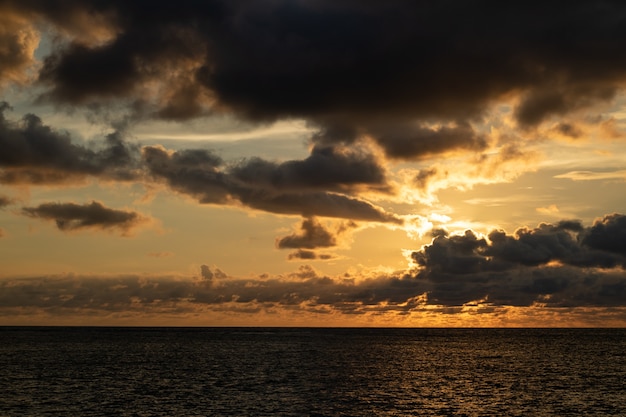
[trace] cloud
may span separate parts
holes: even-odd
[[[605,251],[626,257],[626,216],[615,213],[616,214],[607,215],[602,218],[595,221],[593,226],[585,232],[582,242],[583,244],[597,250]]]
[[[598,103],[607,102],[614,98],[618,89],[618,84],[611,85],[602,83],[601,80],[595,80],[594,84],[587,84],[588,81],[583,79],[573,83],[566,82],[566,85],[562,88],[547,88],[543,90],[534,90],[526,94],[521,104],[516,110],[515,115],[519,123],[523,126],[528,127],[537,125],[549,116],[563,116],[575,110],[583,108],[589,108]],[[575,72],[573,68],[569,71]]]
[[[445,126],[436,128],[432,128],[411,124],[395,124],[371,127],[368,131],[384,150],[390,158],[410,160],[444,153],[452,151],[473,151],[478,152],[486,149],[488,145],[486,138],[478,134],[467,124],[450,127]]]
[[[562,174],[557,175],[553,178],[565,179],[569,179],[575,181],[586,181],[609,180],[626,180],[626,170],[619,170],[615,171],[598,172],[590,171],[572,171]]]
[[[13,200],[8,197],[1,195],[0,196],[0,210],[12,204],[13,204]],[[0,237],[3,237],[5,232],[4,231],[4,230],[0,228]]]
[[[166,1],[152,3],[148,14],[144,4],[117,0],[106,2],[69,0],[61,3],[52,1],[4,2],[5,11],[14,15],[34,15],[67,37],[46,56],[37,77],[46,99],[71,106],[124,105],[139,116],[181,120],[218,113],[230,113],[241,119],[256,121],[301,118],[320,128],[317,143],[350,143],[363,134],[371,136],[392,158],[410,159],[457,150],[484,150],[484,136],[473,129],[470,123],[482,120],[501,102],[514,106],[512,113],[518,125],[530,129],[553,117],[573,114],[610,102],[625,83],[626,59],[620,59],[626,37],[620,19],[625,6],[618,2],[578,2],[565,8],[561,4],[539,5],[526,2],[426,3],[401,0],[376,4],[349,2],[340,5],[327,0],[309,2],[275,1],[267,4],[221,1],[181,4],[174,12]],[[30,61],[30,49],[17,44],[6,36],[4,42],[18,51],[15,63],[6,63],[5,74],[22,70]],[[576,134],[562,125],[561,133]]]
[[[353,189],[371,189],[381,191],[389,191],[384,169],[373,155],[353,148],[336,146],[323,146],[317,145],[312,148],[309,156],[303,160],[293,160],[280,163],[272,163],[259,158],[246,159],[231,169],[231,174],[237,179],[250,185],[281,190],[321,189],[347,192]]]
[[[218,204],[241,205],[251,208],[281,214],[297,214],[305,217],[314,216],[331,217],[378,222],[402,223],[402,219],[398,216],[359,198],[337,193],[320,190],[294,189],[283,189],[270,184],[261,184],[250,180],[249,171],[238,165],[231,169],[218,157],[206,150],[187,150],[170,152],[161,147],[146,146],[142,150],[144,162],[150,174],[157,180],[164,180],[172,190],[195,197],[203,204]],[[252,163],[263,170],[267,168],[272,169],[271,165],[256,159]]]
[[[337,224],[334,230],[330,230],[326,228],[315,218],[308,218],[303,220],[300,227],[300,231],[288,236],[277,239],[276,246],[280,249],[290,248],[295,249],[311,249],[332,247],[338,245],[338,239],[340,235],[358,226],[352,222]]]
[[[0,148],[4,149],[0,156],[0,183],[11,184],[48,184],[72,182],[92,176],[113,180],[129,180],[137,177],[135,161],[137,160],[138,149],[124,141],[122,133],[117,131],[107,135],[99,148],[92,149],[73,143],[69,133],[55,130],[44,124],[40,118],[33,114],[26,114],[19,123],[6,120],[4,113],[11,107],[3,101],[0,105]]]
[[[560,122],[552,129],[556,132],[564,136],[571,138],[576,139],[582,136],[583,132],[580,127],[575,124],[566,122]]]
[[[148,146],[141,149],[125,141],[123,131],[115,131],[107,135],[99,145],[88,147],[75,143],[67,132],[57,131],[44,124],[38,116],[29,113],[20,122],[10,122],[2,113],[10,108],[5,102],[0,108],[0,145],[5,151],[0,156],[0,184],[66,184],[84,180],[90,177],[115,181],[139,180],[146,183],[155,180],[164,181],[174,190],[197,198],[201,203],[210,204],[238,205],[274,213],[345,218],[378,222],[402,223],[401,218],[363,199],[348,195],[360,191],[391,192],[391,187],[387,182],[385,171],[373,155],[361,151],[338,147],[314,147],[310,156],[305,159],[275,163],[256,158],[228,164],[213,152],[202,149],[186,149],[170,151],[158,146]]]
[[[116,229],[120,230],[123,234],[127,234],[132,229],[145,222],[147,219],[138,213],[133,211],[118,210],[105,207],[102,203],[92,201],[91,203],[82,205],[74,203],[43,203],[36,207],[26,207],[22,208],[22,213],[30,217],[56,221],[56,225],[59,230],[67,232],[85,229],[107,230]]]
[[[412,255],[417,265],[424,268],[425,273],[438,272],[453,274],[464,274],[476,272],[502,271],[516,268],[520,266],[540,266],[555,262],[580,267],[591,267],[610,268],[626,266],[626,250],[620,239],[626,235],[626,215],[613,214],[595,222],[593,226],[586,228],[578,221],[561,221],[555,225],[544,223],[533,229],[521,227],[512,235],[500,230],[494,230],[488,234],[488,239],[480,238],[469,229],[462,235],[449,235],[445,232],[439,232],[431,243]]]
[[[344,242],[348,233],[358,227],[353,221],[336,223],[326,227],[315,218],[307,218],[302,221],[299,230],[290,235],[275,239],[277,249],[297,249],[296,251],[289,253],[287,260],[328,260],[335,259],[337,256],[329,253],[319,253],[313,249],[326,248],[338,246]]]
[[[537,269],[516,274],[495,273],[488,276],[480,276],[473,273],[450,276],[445,280],[404,273],[358,275],[325,276],[307,264],[287,275],[240,278],[228,276],[216,268],[203,265],[200,272],[202,277],[133,275],[99,276],[74,274],[20,278],[5,277],[0,282],[0,316],[41,313],[53,318],[82,315],[116,317],[119,313],[148,317],[152,314],[164,314],[190,319],[190,315],[216,317],[221,312],[240,315],[267,313],[278,314],[308,314],[312,317],[337,315],[354,317],[387,316],[397,320],[404,316],[428,317],[441,312],[445,316],[473,314],[500,317],[510,308],[526,307],[515,311],[525,317],[544,312],[549,318],[556,314],[566,317],[593,309],[610,313],[610,309],[623,309],[626,289],[626,280],[622,271],[608,270],[589,270],[570,267]]]
[[[214,278],[218,280],[228,278],[227,274],[222,271],[218,268],[214,268],[213,271],[209,266],[205,265],[201,265],[201,276],[204,280],[208,281],[212,281]]]
[[[36,63],[34,57],[34,53],[39,43],[39,34],[32,24],[26,17],[12,11],[7,8],[0,5],[0,88],[11,82],[15,82],[19,84],[25,84],[33,77]]]
[[[534,229],[520,228],[513,235],[497,230],[492,231],[487,238],[478,236],[469,230],[462,235],[449,235],[446,231],[436,233],[432,243],[411,254],[418,268],[417,278],[431,283],[432,287],[429,293],[437,302],[445,304],[464,303],[469,300],[486,298],[491,303],[498,305],[530,305],[537,302],[547,305],[565,306],[582,305],[621,305],[619,298],[626,296],[626,248],[623,243],[626,236],[626,215],[613,214],[596,221],[591,227],[584,227],[579,221],[562,221],[555,224],[542,223]]]
[[[13,202],[14,201],[10,198],[2,195],[0,195],[0,209],[1,209],[12,204]]]
[[[236,307],[236,311],[261,305],[267,308],[300,309],[324,308],[344,314],[363,314],[379,305],[389,303],[389,311],[400,310],[409,311],[417,305],[406,300],[413,294],[420,294],[423,284],[411,278],[379,277],[357,282],[352,279],[332,278],[320,274],[309,266],[305,265],[289,276],[276,276],[264,278],[241,278],[229,277],[203,264],[201,271],[202,279],[179,276],[147,276],[143,275],[93,276],[66,275],[23,278],[6,278],[0,281],[0,314],[11,308],[43,309],[53,314],[75,314],[81,311],[124,312],[159,310],[169,310],[171,314],[193,311],[203,307],[214,309]]]
[[[469,157],[451,155],[419,169],[405,168],[399,170],[399,176],[401,183],[398,194],[404,202],[418,202],[428,205],[432,205],[438,201],[437,192],[444,189],[455,189],[465,191],[471,190],[474,186],[482,184],[490,184],[513,181],[523,173],[536,170],[538,166],[539,153],[528,147],[524,148],[521,144],[515,141],[510,141],[481,152],[474,153]]]
[[[138,147],[125,142],[123,132],[116,131],[107,135],[99,147],[90,148],[74,143],[68,133],[55,130],[44,124],[39,117],[29,114],[17,123],[7,120],[1,113],[0,118],[0,145],[5,151],[0,156],[0,182],[7,184],[44,184],[71,183],[91,177],[118,181],[164,179],[173,190],[199,198],[201,203],[239,205],[275,213],[325,216],[382,222],[402,223],[400,218],[362,199],[343,194],[360,190],[373,190],[388,193],[390,188],[386,181],[384,169],[372,155],[354,150],[336,147],[314,148],[307,159],[274,163],[255,158],[234,164],[227,164],[213,152],[200,149],[185,149],[173,152],[160,147],[144,147],[140,155]],[[5,102],[0,108],[3,112],[10,108]]]
[[[288,255],[288,260],[330,260],[336,258],[336,256],[332,254],[324,253],[318,253],[314,251],[310,250],[299,249],[298,251],[292,252]]]

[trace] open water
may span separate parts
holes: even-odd
[[[0,328],[0,416],[626,416],[626,329],[349,329],[203,328]]]

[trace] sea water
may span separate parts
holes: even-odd
[[[0,327],[0,416],[626,416],[626,329],[361,329],[291,328],[150,328]]]

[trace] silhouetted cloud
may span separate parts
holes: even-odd
[[[4,113],[11,107],[3,101],[0,105],[0,147],[3,151],[0,155],[0,183],[11,184],[42,184],[66,182],[93,176],[117,180],[128,180],[136,178],[138,149],[124,141],[120,132],[113,132],[105,137],[101,147],[93,149],[73,143],[68,133],[55,130],[44,124],[40,118],[33,114],[26,114],[19,123],[6,120]]]
[[[201,277],[206,280],[209,281],[210,281],[213,279],[214,275],[213,273],[207,265],[201,265]]]
[[[438,233],[431,244],[426,246],[421,250],[413,253],[413,258],[418,265],[425,268],[425,273],[467,274],[477,272],[501,271],[524,266],[536,267],[554,262],[580,267],[593,267],[610,268],[626,266],[626,247],[623,239],[626,235],[626,215],[613,214],[595,222],[593,226],[586,228],[578,221],[562,221],[554,225],[543,223],[534,229],[520,228],[511,236],[500,230],[495,230],[488,234],[489,242],[484,238],[480,238],[473,232],[469,230],[463,235],[449,235],[445,233]]]
[[[373,155],[353,148],[334,146],[322,146],[318,145],[313,147],[309,156],[303,160],[293,160],[280,163],[272,163],[259,158],[254,158],[244,161],[232,168],[231,173],[235,178],[250,185],[285,190],[319,189],[341,191],[348,191],[361,188],[388,191],[390,187],[387,183],[384,169]]]
[[[295,249],[311,249],[331,247],[338,245],[338,237],[343,233],[358,226],[352,222],[346,223],[342,223],[336,226],[332,231],[326,228],[315,218],[303,219],[299,232],[276,240],[276,246],[280,249],[290,248]]]
[[[397,159],[412,159],[439,154],[451,151],[480,151],[486,149],[488,144],[485,138],[477,133],[467,124],[451,127],[429,128],[413,124],[403,124],[395,123],[390,125],[376,126],[368,130],[385,151],[389,157]]]
[[[186,149],[170,151],[158,146],[144,147],[140,155],[138,147],[127,143],[119,130],[108,134],[99,147],[89,148],[75,143],[68,133],[55,130],[44,124],[38,116],[28,114],[18,123],[8,121],[0,112],[0,145],[5,151],[0,156],[0,182],[8,184],[48,184],[72,182],[90,177],[120,181],[139,180],[145,182],[164,179],[173,190],[196,197],[202,203],[240,205],[275,213],[325,216],[382,222],[402,223],[400,218],[362,199],[345,194],[365,190],[389,193],[392,189],[386,182],[385,171],[371,154],[338,147],[315,148],[307,159],[274,163],[255,158],[228,165],[215,153],[202,149]],[[4,112],[10,107],[5,102],[0,108]]]
[[[132,181],[151,187],[158,184],[205,204],[222,205],[304,217],[299,229],[275,242],[291,260],[325,260],[336,256],[320,250],[339,246],[354,226],[320,217],[404,225],[403,218],[389,209],[366,200],[376,193],[406,211],[406,201],[435,202],[430,193],[446,188],[511,178],[530,165],[533,156],[523,141],[546,134],[575,139],[593,135],[619,138],[619,118],[579,113],[603,110],[626,86],[626,5],[619,1],[533,2],[480,0],[475,2],[390,0],[385,2],[313,0],[234,1],[144,0],[0,0],[0,89],[14,83],[34,87],[28,93],[38,104],[105,117],[110,112],[130,123],[146,119],[183,121],[199,117],[227,115],[228,120],[265,124],[279,120],[302,120],[314,131],[309,139],[310,154],[303,159],[280,161],[254,157],[232,162],[204,148],[169,150],[157,145],[140,148],[128,143],[121,123],[114,123],[116,130],[92,145],[52,127],[33,114],[10,121],[8,103],[0,103],[0,184],[19,185],[70,184],[81,180]],[[613,213],[586,227],[580,221],[566,221],[508,232],[496,230],[483,237],[470,230],[459,236],[436,230],[431,243],[412,253],[415,269],[393,273],[329,277],[309,267],[288,275],[233,278],[213,266],[202,265],[198,277],[133,276],[4,278],[0,283],[0,309],[36,307],[55,313],[88,309],[115,312],[162,306],[170,311],[193,311],[197,307],[252,312],[279,308],[349,314],[424,311],[457,312],[465,306],[625,306],[626,216]],[[128,232],[147,219],[135,211],[113,209],[94,201],[90,204],[46,203],[21,209],[23,215],[55,222],[63,232],[89,229]],[[571,171],[555,177],[576,180],[624,180],[624,170],[605,171]],[[422,165],[424,159],[463,152],[471,159],[452,158]],[[394,162],[406,184],[395,184],[386,167]],[[408,214],[420,228],[431,220]],[[0,208],[16,203],[0,195]],[[558,212],[556,205],[541,209],[552,214]],[[168,252],[154,252],[147,256],[164,257]],[[403,163],[412,160],[421,161],[418,167]],[[34,56],[41,37],[47,40]]]
[[[541,306],[545,308],[616,307],[623,308],[626,294],[626,279],[622,271],[608,270],[592,270],[567,266],[556,268],[536,268],[515,273],[501,271],[486,276],[474,273],[452,274],[445,279],[432,279],[422,274],[415,276],[408,274],[380,274],[368,277],[348,274],[334,278],[321,274],[308,265],[301,266],[299,270],[286,276],[269,276],[242,278],[228,276],[217,269],[202,265],[201,277],[130,275],[121,275],[104,277],[71,275],[6,278],[0,281],[0,315],[28,311],[34,314],[40,311],[59,316],[87,311],[91,314],[166,312],[170,315],[222,310],[236,313],[286,310],[326,314],[333,313],[354,315],[391,313],[403,315],[417,312],[454,314],[463,312],[465,308],[476,308],[476,313],[490,313],[502,306]]]
[[[267,121],[302,117],[321,129],[316,140],[349,143],[361,134],[371,135],[391,157],[406,159],[453,150],[483,150],[486,140],[467,123],[485,116],[497,100],[516,98],[513,113],[520,127],[530,128],[553,116],[560,116],[612,100],[626,79],[626,59],[622,58],[626,36],[620,18],[626,7],[618,1],[537,4],[526,2],[417,2],[400,0],[380,3],[281,0],[262,4],[246,1],[179,2],[174,12],[169,2],[48,0],[2,1],[8,16],[35,16],[51,24],[68,39],[50,52],[38,74],[45,98],[70,105],[125,104],[142,116],[181,120],[217,112],[228,112],[246,120]],[[16,50],[0,69],[5,78],[29,65],[31,52],[8,35],[0,36],[0,42]],[[429,128],[431,121],[444,127]]]
[[[292,234],[281,238],[276,239],[276,246],[280,249],[298,249],[297,251],[289,253],[288,260],[328,260],[336,258],[336,255],[328,253],[320,253],[312,249],[335,247],[340,245],[346,234],[358,226],[352,221],[347,222],[343,222],[326,227],[315,218],[307,218],[302,221],[299,230]]]
[[[449,235],[445,232],[438,232],[431,243],[411,255],[420,269],[416,277],[432,284],[431,296],[442,303],[464,303],[472,299],[487,299],[494,304],[527,305],[536,302],[553,305],[623,305],[619,298],[626,295],[626,248],[623,243],[626,232],[626,215],[613,214],[596,221],[591,227],[584,227],[579,221],[562,221],[554,225],[542,223],[534,229],[520,228],[512,236],[498,230],[492,231],[485,240],[469,230],[462,235]]]
[[[265,181],[253,181],[249,174],[243,175],[246,170],[240,165],[231,168],[224,165],[222,160],[210,152],[203,150],[190,150],[170,152],[161,147],[148,147],[142,149],[143,159],[150,174],[157,179],[163,179],[173,190],[196,197],[203,204],[237,204],[264,211],[283,214],[298,214],[306,217],[313,216],[332,217],[379,222],[403,223],[402,219],[398,216],[359,198],[333,192],[302,189],[283,189]],[[273,169],[271,164],[255,159],[251,164],[266,168]],[[294,181],[304,181],[302,176]]]
[[[214,268],[213,271],[209,266],[205,265],[201,265],[201,276],[204,280],[211,281],[215,278],[216,279],[224,279],[228,277],[225,273],[218,268]]]
[[[335,258],[335,255],[327,253],[318,253],[314,251],[310,250],[299,249],[299,250],[290,253],[287,258],[289,260],[330,260]]]
[[[378,277],[357,282],[352,278],[331,278],[320,274],[305,264],[296,272],[287,276],[260,277],[244,279],[221,275],[204,264],[201,269],[202,279],[186,277],[120,275],[107,277],[89,276],[48,276],[0,280],[0,316],[6,309],[17,308],[44,309],[52,314],[81,310],[109,312],[158,309],[163,306],[169,306],[170,313],[192,310],[197,307],[207,306],[211,308],[237,305],[239,309],[260,304],[269,307],[296,308],[307,309],[315,307],[324,308],[347,314],[364,314],[368,309],[385,308],[390,310],[409,311],[418,305],[411,300],[411,294],[421,294],[424,285],[411,277]],[[384,302],[387,306],[381,307]]]
[[[133,211],[118,210],[105,207],[102,203],[92,201],[91,203],[82,205],[74,203],[45,203],[35,207],[26,207],[22,208],[22,213],[33,218],[38,218],[55,221],[57,228],[62,231],[72,231],[84,229],[99,229],[103,230],[112,229],[118,229],[125,233],[146,220],[146,218]]]
[[[609,252],[626,258],[626,216],[616,213],[604,217],[596,221],[593,226],[586,231],[582,240],[582,244],[596,250]]]

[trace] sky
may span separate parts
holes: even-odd
[[[315,326],[498,327],[626,327],[626,28],[626,5],[619,1],[532,2],[264,0],[250,1],[0,0],[0,325]]]

